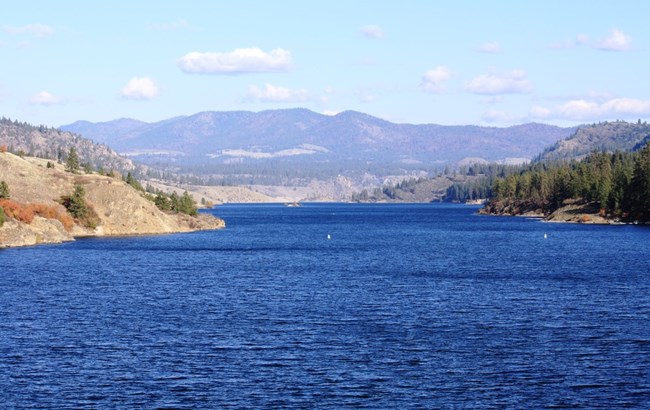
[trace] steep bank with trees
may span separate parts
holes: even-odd
[[[484,209],[484,213],[516,215],[534,213],[549,217],[565,206],[570,206],[573,217],[568,220],[587,222],[591,219],[590,214],[597,213],[599,217],[612,221],[641,222],[650,223],[650,144],[646,144],[644,148],[636,152],[617,152],[613,153],[595,152],[588,155],[581,161],[546,163],[538,162],[530,165],[518,172],[496,180],[492,188],[492,198]]]

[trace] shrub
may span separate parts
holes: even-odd
[[[6,217],[4,211],[2,207],[0,207],[0,227],[2,227],[6,219]]]
[[[29,224],[33,221],[34,213],[32,209],[26,205],[17,202],[13,200],[5,199],[0,200],[0,205],[4,210],[5,214],[9,217],[20,221]]]
[[[43,204],[24,204],[8,199],[2,199],[0,202],[0,209],[3,209],[3,217],[10,217],[26,224],[31,224],[35,216],[40,216],[47,219],[54,219],[59,220],[67,231],[71,230],[74,224],[73,219],[68,215],[62,212],[56,207]]]

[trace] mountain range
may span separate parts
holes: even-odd
[[[453,163],[468,158],[490,161],[518,161],[531,158],[550,145],[572,134],[576,129],[533,123],[503,128],[475,126],[447,126],[431,124],[397,124],[359,112],[347,111],[332,116],[324,115],[305,109],[287,109],[256,112],[241,111],[219,112],[202,112],[194,115],[177,117],[151,123],[129,119],[121,119],[105,122],[80,121],[59,127],[63,130],[80,134],[97,142],[104,143],[121,153],[145,163],[184,166],[227,164],[249,164],[289,162],[294,164],[313,162],[327,163],[338,169],[341,163],[378,164],[420,167]]]

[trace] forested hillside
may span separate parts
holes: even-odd
[[[590,154],[582,161],[547,163],[534,163],[521,171],[496,180],[492,188],[492,198],[486,208],[490,213],[503,213],[506,209],[511,213],[521,213],[539,208],[547,215],[569,201],[596,204],[600,210],[601,216],[628,221],[650,221],[650,143],[641,150],[636,152],[618,152],[614,153],[596,152]]]
[[[639,121],[632,123],[623,121],[605,122],[582,126],[573,134],[567,138],[559,141],[547,148],[537,157],[534,161],[544,161],[567,160],[581,158],[594,151],[607,152],[612,153],[618,151],[635,151],[646,145],[650,140],[650,124]]]

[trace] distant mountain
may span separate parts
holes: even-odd
[[[5,145],[9,151],[55,160],[62,159],[66,156],[72,146],[76,149],[82,162],[90,163],[95,168],[102,167],[107,170],[113,170],[123,172],[134,170],[136,167],[130,159],[121,156],[104,144],[98,144],[77,134],[43,126],[35,126],[25,123],[2,118],[0,122],[0,145]]]
[[[300,163],[314,163],[329,164],[334,168],[344,163],[400,165],[416,167],[455,162],[470,157],[493,161],[504,161],[509,158],[531,158],[549,145],[572,134],[574,129],[533,123],[503,128],[491,127],[396,124],[363,113],[348,111],[332,116],[322,115],[306,109],[264,110],[258,113],[243,111],[221,112],[207,112],[150,123],[127,119],[98,123],[82,121],[62,126],[61,129],[81,134],[95,141],[107,144],[116,150],[140,161],[152,164],[172,163],[177,166],[206,166],[220,164]]]
[[[581,126],[570,136],[557,142],[543,151],[536,160],[544,160],[579,159],[594,151],[614,152],[619,151],[635,151],[641,149],[646,143],[650,142],[650,124],[643,122],[630,123],[623,121],[615,121]]]

